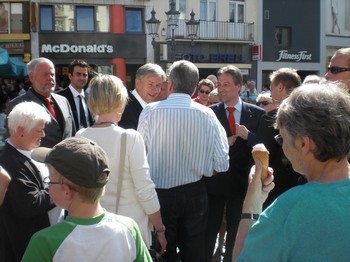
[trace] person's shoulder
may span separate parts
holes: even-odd
[[[52,94],[57,94],[63,96],[65,96],[70,95],[68,94],[72,92],[70,91],[69,87],[64,88],[66,89],[62,89],[55,92]]]

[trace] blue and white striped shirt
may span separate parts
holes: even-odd
[[[226,171],[229,167],[228,145],[226,133],[224,129],[214,113],[211,109],[193,101],[189,95],[176,93],[170,95],[167,99],[162,101],[148,104],[143,110],[139,119],[138,130],[144,138],[150,170],[151,177],[157,188],[161,188],[166,189],[190,183],[196,182],[204,176],[212,176],[213,170],[220,172]]]

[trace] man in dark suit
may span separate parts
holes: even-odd
[[[32,86],[25,94],[10,101],[6,108],[6,114],[8,115],[16,105],[24,101],[33,101],[45,108],[51,117],[51,122],[44,127],[45,135],[42,139],[41,145],[45,147],[52,147],[64,139],[75,135],[76,130],[71,109],[67,99],[62,96],[53,93],[55,86],[55,68],[53,62],[45,58],[42,57],[31,60],[27,65],[30,83],[31,81]]]
[[[270,192],[268,197],[264,204],[264,208],[268,206],[281,194],[300,183],[304,180],[301,175],[294,171],[289,161],[284,154],[281,145],[277,143],[274,137],[279,134],[279,130],[274,128],[274,124],[278,107],[284,99],[286,99],[295,88],[301,85],[301,79],[296,70],[292,68],[281,68],[271,73],[269,77],[271,82],[270,86],[274,109],[263,115],[260,121],[257,132],[257,136],[259,143],[263,143],[269,152],[269,166],[273,168],[274,172],[274,178],[275,188]]]
[[[49,122],[51,117],[43,107],[34,102],[23,102],[14,107],[8,117],[8,123],[10,136],[5,145],[0,155],[0,163],[7,171],[11,177],[11,181],[8,186],[3,204],[0,209],[0,261],[4,262],[11,261],[21,261],[22,257],[32,235],[36,232],[51,225],[50,221],[54,224],[63,218],[63,210],[54,209],[54,212],[58,211],[55,216],[51,211],[54,207],[48,192],[48,188],[43,184],[43,178],[48,176],[48,170],[39,163],[33,162],[30,155],[32,150],[40,145],[40,140],[45,136],[44,129],[45,124]]]
[[[258,127],[260,118],[264,114],[264,110],[252,104],[246,103],[240,99],[239,94],[242,84],[242,76],[240,70],[231,64],[218,70],[218,92],[221,102],[211,106],[218,119],[226,131],[230,147],[229,151],[230,161],[230,166],[228,172],[219,173],[211,177],[206,179],[206,183],[208,192],[209,208],[209,213],[206,236],[206,261],[211,261],[214,249],[216,238],[223,219],[225,204],[226,206],[226,251],[224,257],[224,261],[231,261],[234,242],[242,210],[243,201],[245,196],[248,183],[248,176],[250,168],[253,163],[251,153],[252,148],[256,143],[256,131]]]
[[[88,81],[88,73],[89,67],[88,63],[82,60],[76,59],[71,62],[69,66],[69,71],[68,76],[70,80],[70,85],[66,88],[57,92],[57,94],[61,95],[67,98],[71,108],[73,114],[75,125],[77,130],[93,125],[93,120],[87,105],[86,101],[84,88]]]
[[[160,93],[163,83],[167,79],[164,71],[159,65],[151,63],[147,63],[139,68],[136,73],[135,80],[135,89],[129,93],[129,100],[125,108],[124,112],[120,121],[118,125],[124,128],[131,128],[137,130],[138,122],[140,114],[143,108],[149,103],[157,101],[158,94]]]

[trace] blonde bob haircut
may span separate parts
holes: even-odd
[[[91,112],[94,116],[113,112],[116,109],[124,109],[128,99],[128,93],[126,88],[123,83],[118,77],[111,75],[107,75],[99,74],[92,79],[89,84],[90,90],[88,97],[88,105]]]

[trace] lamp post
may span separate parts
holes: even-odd
[[[170,3],[170,10],[165,13],[167,17],[167,27],[170,28],[171,34],[170,41],[162,42],[156,40],[159,36],[158,31],[161,21],[155,18],[156,13],[153,8],[151,12],[151,18],[145,21],[148,30],[148,34],[152,37],[152,44],[155,49],[155,43],[163,43],[167,44],[171,46],[172,58],[171,62],[175,62],[176,45],[175,36],[175,29],[178,27],[179,17],[181,13],[180,11],[176,10],[176,3],[172,0]],[[198,39],[198,34],[197,34],[200,22],[200,21],[194,19],[195,14],[192,9],[191,15],[190,13],[191,18],[189,21],[185,22],[187,30],[187,35],[191,40],[191,45],[194,46],[194,39]]]

